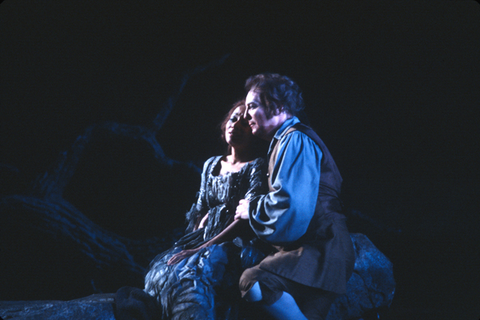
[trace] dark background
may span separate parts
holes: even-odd
[[[3,176],[15,174],[14,185],[2,185],[2,193],[22,192],[36,176],[45,172],[88,126],[105,121],[142,125],[151,123],[162,104],[178,86],[183,73],[229,54],[224,63],[192,77],[157,138],[169,157],[201,164],[209,157],[223,151],[216,126],[229,106],[244,95],[243,84],[248,76],[262,72],[274,72],[289,75],[303,90],[310,122],[329,147],[344,177],[344,195],[349,214],[351,231],[364,233],[393,261],[398,290],[387,319],[478,319],[480,315],[480,255],[478,229],[480,220],[475,202],[478,195],[478,109],[480,104],[480,5],[474,1],[316,1],[268,5],[262,2],[225,2],[141,1],[85,1],[77,2],[8,0],[0,3],[0,162]],[[170,203],[172,211],[186,212],[191,203]],[[150,230],[130,231],[127,236],[149,235]],[[127,215],[142,221],[141,212]],[[143,202],[139,192],[132,201]],[[121,202],[126,200],[113,198],[104,201]]]

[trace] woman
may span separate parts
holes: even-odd
[[[238,280],[243,270],[258,263],[264,256],[264,249],[245,220],[234,220],[235,210],[241,198],[249,199],[268,191],[265,163],[259,155],[266,155],[265,144],[253,136],[250,127],[243,117],[245,109],[244,101],[235,103],[228,113],[221,126],[223,138],[228,145],[227,156],[216,156],[209,159],[204,164],[198,200],[187,214],[187,234],[176,243],[174,247],[156,257],[150,264],[150,269],[145,279],[145,292],[154,297],[161,308],[165,319],[236,319],[240,297],[238,287]]]

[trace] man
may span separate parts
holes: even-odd
[[[271,142],[269,152],[269,193],[258,197],[250,201],[241,200],[236,212],[236,219],[249,219],[251,227],[260,238],[276,247],[278,251],[268,255],[258,266],[245,270],[240,280],[240,288],[242,295],[247,301],[260,303],[275,319],[324,319],[327,315],[330,307],[335,298],[346,291],[346,284],[353,270],[354,262],[353,246],[346,225],[339,198],[342,179],[330,153],[322,141],[314,131],[301,123],[295,115],[304,108],[302,95],[298,86],[288,77],[275,74],[261,74],[248,78],[245,87],[247,91],[245,119],[248,121],[254,135]]]

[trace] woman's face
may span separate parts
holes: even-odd
[[[233,112],[230,117],[226,125],[225,132],[225,139],[228,144],[233,147],[246,146],[250,144],[253,137],[251,129],[248,123],[244,118],[244,112],[241,107],[237,107]]]

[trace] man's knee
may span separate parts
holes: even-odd
[[[240,279],[239,286],[242,296],[246,301],[253,302],[260,302],[269,305],[278,300],[281,296],[284,288],[276,275],[275,275],[256,267],[253,267],[245,270]]]
[[[244,271],[241,276],[239,282],[239,288],[243,297],[258,281],[257,276],[258,272],[256,268],[249,268]]]
[[[248,302],[258,302],[262,300],[262,294],[259,283],[257,282],[243,295],[244,299]]]
[[[241,276],[239,283],[239,287],[241,292],[242,297],[249,302],[258,302],[265,298],[264,297],[261,286],[260,287],[260,282],[263,278],[265,272],[257,267],[253,267],[245,270]]]

